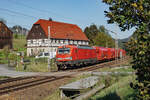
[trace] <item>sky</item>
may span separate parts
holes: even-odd
[[[26,28],[31,29],[32,25],[39,19],[47,19],[51,18],[55,21],[63,22],[68,23],[75,24],[79,26],[83,31],[84,29],[84,28],[91,25],[91,24],[95,24],[98,26],[102,25],[106,27],[105,28],[111,31],[118,33],[117,37],[120,39],[126,38],[133,34],[134,29],[133,29],[129,31],[122,32],[116,24],[107,24],[108,17],[107,19],[105,16],[104,10],[108,10],[108,6],[105,4],[100,1],[102,0],[1,0],[0,5],[0,18],[2,18],[6,20],[9,27],[11,27],[15,25],[20,25]],[[113,38],[115,38],[115,34],[110,32],[109,32]]]

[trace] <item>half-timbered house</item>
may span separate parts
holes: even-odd
[[[27,54],[28,56],[36,54],[40,52],[52,52],[53,55],[55,55],[56,51],[58,46],[69,44],[76,45],[88,45],[89,43],[89,41],[85,34],[82,31],[77,25],[71,24],[60,22],[58,22],[50,20],[45,20],[41,19],[34,23],[33,25],[27,36]]]
[[[12,45],[13,33],[1,20],[0,23],[0,49],[4,48],[5,46],[9,46],[9,48],[10,48],[14,47]]]

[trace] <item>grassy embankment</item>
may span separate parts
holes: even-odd
[[[130,86],[130,82],[136,81],[135,80],[135,75],[131,74],[132,75],[128,75],[122,74],[124,75],[115,75],[114,74],[114,78],[117,80],[113,81],[112,78],[110,80],[110,77],[113,77],[113,76],[103,76],[106,77],[106,82],[104,83],[108,83],[108,87],[107,87],[103,90],[98,92],[93,96],[88,99],[89,100],[135,100],[134,96],[136,95],[136,91],[131,88]],[[110,72],[133,72],[135,71],[131,68],[133,67],[127,67],[123,68],[105,68],[98,70],[101,72],[105,71]],[[127,66],[126,65],[130,66],[132,65],[128,62],[131,62],[131,59],[129,59],[129,61],[125,64],[122,65],[125,66],[123,65]],[[121,78],[118,78],[119,77]]]
[[[96,87],[103,83],[106,86],[105,89],[102,90],[98,92],[93,96],[86,100],[134,100],[133,96],[134,96],[136,92],[129,86],[130,82],[135,81],[135,77],[134,75],[122,74],[120,75],[104,75],[100,76],[100,79],[98,83],[95,87]],[[103,72],[131,72],[135,71],[130,67],[126,67],[128,68],[117,68],[119,69],[111,68],[101,68],[100,71]],[[54,93],[44,99],[45,100],[61,100],[60,96],[60,92],[59,89],[56,89],[56,91],[54,91]],[[75,78],[68,82],[69,83],[80,79],[83,78],[90,76],[91,75],[84,75],[80,76],[76,78]],[[72,100],[68,98],[67,98],[66,100]]]
[[[0,80],[7,79],[11,77],[4,76],[0,76]]]
[[[125,76],[127,77],[122,77],[119,81],[113,84],[106,88],[101,91],[100,91],[90,98],[87,100],[134,100],[134,97],[136,93],[136,91],[131,88],[130,87],[130,82],[134,81],[135,77],[133,76]]]

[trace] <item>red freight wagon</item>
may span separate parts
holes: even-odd
[[[119,58],[121,58],[125,56],[126,54],[125,50],[121,49],[119,49]]]
[[[58,49],[56,54],[56,58],[57,64],[59,69],[64,67],[67,68],[65,67],[70,67],[76,65],[81,65],[91,63],[95,63],[97,60],[96,53],[96,49],[92,48],[93,47],[84,46],[80,46],[68,45],[64,45],[66,46],[62,46],[58,47]]]
[[[97,59],[99,61],[103,60],[102,53],[102,51],[100,47],[94,46],[92,47],[96,49]]]
[[[115,58],[115,49],[113,48],[108,48],[108,58],[107,56],[108,60],[110,60]]]
[[[103,60],[107,60],[108,58],[108,48],[100,47],[99,47],[102,51],[102,58]]]
[[[96,49],[97,57],[98,62],[99,61],[106,60],[108,55],[107,52],[108,54],[108,49],[103,47],[93,46],[95,47],[92,47]]]

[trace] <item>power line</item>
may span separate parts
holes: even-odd
[[[59,15],[56,17],[60,17],[64,19],[69,19],[76,22],[77,21],[81,22],[82,21],[84,20],[81,20],[69,18],[60,14],[50,11],[42,9],[36,8],[33,7],[20,2],[13,0],[6,0],[16,5],[20,5],[19,6],[21,5],[27,8],[29,8],[37,11],[40,12],[44,13],[44,12],[48,14],[53,13],[51,14]]]
[[[3,8],[0,8],[0,10],[8,12],[15,14],[16,14],[28,17],[33,18],[37,18],[37,17],[25,14],[18,12],[7,9]]]
[[[52,13],[57,15],[61,15],[59,14],[55,13],[51,11],[44,10],[32,7],[23,3],[17,1],[17,2],[13,0],[6,0],[9,1],[12,3],[17,5],[21,5],[27,8],[33,9],[34,10],[39,11],[43,13],[44,12],[49,13],[47,14]]]
[[[12,22],[8,22],[6,23],[11,24],[21,26],[25,26],[29,28],[32,27],[24,24],[20,25],[16,23]]]

